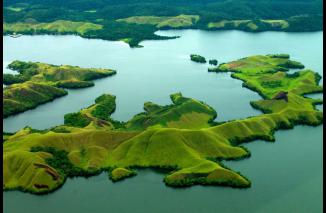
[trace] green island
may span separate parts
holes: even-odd
[[[200,55],[195,54],[191,54],[190,57],[191,60],[198,63],[206,63],[206,61],[205,57],[204,57]]]
[[[288,0],[280,1],[262,0],[254,3],[249,0],[205,0],[199,4],[194,0],[187,1],[181,0],[170,1],[167,7],[166,2],[149,0],[137,1],[131,0],[107,2],[102,0],[96,0],[89,2],[85,0],[69,0],[64,4],[54,1],[31,0],[22,2],[5,0],[3,6],[3,35],[10,35],[14,33],[27,34],[76,34],[82,37],[126,42],[131,47],[142,47],[139,43],[145,40],[155,40],[177,38],[157,35],[155,31],[162,29],[191,29],[214,30],[240,30],[252,32],[275,31],[299,32],[306,31],[318,31],[323,29],[323,5],[321,0],[309,1],[296,1]]]
[[[8,85],[3,90],[3,117],[7,117],[36,107],[41,104],[51,101],[68,93],[64,88],[70,89],[94,86],[93,80],[110,76],[116,74],[116,71],[108,69],[90,68],[81,68],[77,66],[63,65],[54,65],[36,62],[14,61],[8,65],[8,68],[18,72],[18,74],[3,74],[3,84]]]
[[[244,86],[259,93],[263,99],[251,102],[252,106],[262,111],[263,114],[247,118],[222,122],[213,122],[218,115],[213,109],[203,102],[190,98],[186,98],[180,93],[171,94],[172,105],[162,106],[149,102],[144,104],[144,112],[136,115],[127,122],[121,122],[113,120],[110,115],[116,110],[115,96],[108,94],[103,94],[96,99],[94,104],[75,113],[65,114],[65,124],[44,130],[38,130],[26,127],[14,133],[3,133],[3,190],[20,190],[38,194],[48,193],[57,189],[64,184],[65,180],[70,177],[95,175],[104,171],[108,173],[108,178],[115,182],[136,175],[136,170],[140,168],[160,169],[166,173],[163,181],[167,186],[178,187],[184,187],[198,184],[203,185],[215,185],[242,188],[247,188],[251,186],[250,180],[243,175],[223,165],[222,160],[238,160],[250,157],[250,151],[241,145],[245,143],[259,139],[271,142],[275,141],[274,132],[280,129],[289,129],[297,125],[310,125],[315,126],[323,123],[323,112],[316,109],[315,104],[321,104],[323,100],[306,98],[305,94],[322,92],[323,88],[319,84],[320,76],[310,70],[302,70],[289,74],[285,73],[291,68],[296,68],[300,69],[304,67],[301,63],[290,60],[288,55],[282,54],[252,56],[222,64],[210,71],[221,72],[232,72],[233,77],[244,81]]]

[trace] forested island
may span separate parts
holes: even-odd
[[[132,47],[140,47],[139,43],[144,40],[152,40],[177,38],[157,35],[153,33],[160,29],[192,29],[215,30],[227,30],[234,29],[252,32],[273,31],[286,31],[290,32],[317,31],[323,29],[322,0],[294,1],[287,0],[283,1],[262,0],[255,2],[244,0],[219,1],[215,0],[204,0],[199,3],[195,0],[157,1],[145,0],[140,2],[133,0],[114,1],[110,0],[67,0],[64,5],[59,1],[49,0],[45,1],[35,0],[24,1],[12,0],[4,0],[3,35],[16,33],[27,34],[75,34],[87,38],[96,38],[108,40],[118,40],[126,42]]]
[[[204,57],[200,55],[195,54],[191,54],[190,57],[191,60],[198,63],[206,63],[206,61],[205,57]]]
[[[250,157],[250,151],[240,144],[260,139],[267,141],[275,141],[274,132],[280,129],[289,129],[297,125],[302,124],[315,126],[323,123],[323,112],[316,109],[314,105],[321,104],[323,100],[306,98],[304,94],[321,93],[324,88],[318,84],[321,78],[317,73],[310,70],[300,70],[291,74],[285,73],[291,69],[304,69],[304,64],[291,60],[288,54],[272,54],[268,55],[256,55],[225,63],[209,69],[213,72],[232,72],[232,77],[244,81],[243,86],[261,94],[262,100],[252,101],[251,106],[260,110],[263,114],[242,119],[223,122],[218,122],[218,113],[204,102],[191,98],[184,97],[181,93],[170,94],[171,104],[163,106],[150,102],[144,103],[144,111],[136,115],[127,122],[122,122],[112,119],[111,115],[116,109],[115,96],[110,94],[103,94],[98,97],[93,105],[74,113],[65,114],[65,124],[43,130],[38,130],[26,127],[15,133],[3,133],[3,190],[21,190],[37,194],[48,193],[62,186],[67,178],[78,176],[92,176],[106,171],[111,181],[118,181],[137,174],[137,168],[150,168],[163,170],[167,173],[163,181],[167,186],[182,187],[200,184],[205,185],[220,185],[241,188],[247,188],[251,186],[251,181],[243,175],[223,165],[222,160],[230,160],[241,159]]]
[[[36,62],[25,62],[16,60],[9,64],[7,68],[18,72],[18,74],[3,74],[3,84],[9,85],[3,89],[3,117],[7,117],[36,107],[41,104],[51,101],[68,93],[64,88],[71,89],[85,88],[86,87],[94,86],[93,80],[110,76],[116,74],[116,70],[93,68],[82,68],[77,66],[61,65],[60,66]]]

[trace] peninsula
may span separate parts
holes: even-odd
[[[3,116],[6,117],[34,108],[41,104],[51,101],[68,93],[64,88],[68,88],[70,89],[94,86],[93,80],[110,76],[116,74],[116,70],[93,68],[81,68],[77,66],[61,65],[60,66],[36,62],[14,61],[8,65],[8,68],[18,72],[18,74],[3,74],[3,83],[8,86],[3,89]]]

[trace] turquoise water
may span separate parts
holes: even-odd
[[[22,36],[18,38],[4,36],[4,65],[14,60],[36,61],[57,64],[64,64],[77,65],[83,67],[101,67],[117,69],[118,74],[112,77],[95,81],[95,87],[77,90],[70,90],[69,95],[58,99],[53,102],[45,104],[33,110],[4,119],[4,131],[15,131],[27,125],[40,129],[62,124],[64,114],[77,111],[92,104],[95,98],[101,94],[107,92],[117,96],[117,109],[113,117],[120,120],[128,120],[135,114],[143,111],[143,102],[151,101],[161,104],[170,104],[169,94],[181,91],[186,96],[193,97],[206,102],[217,110],[218,114],[217,120],[228,120],[261,114],[249,106],[249,101],[261,99],[256,93],[241,87],[242,82],[229,77],[230,74],[207,73],[207,65],[198,64],[189,60],[189,55],[193,53],[201,54],[209,59],[216,58],[220,63],[255,54],[282,53],[290,53],[293,59],[301,61],[309,68],[322,74],[322,32],[312,33],[298,33],[266,32],[257,34],[234,31],[210,32],[195,30],[185,30],[183,31],[166,31],[158,33],[168,35],[182,35],[180,39],[161,41],[146,41],[141,44],[146,47],[137,49],[131,49],[125,44],[121,42],[112,42],[100,40],[89,40],[74,36]]]
[[[217,110],[218,114],[217,120],[228,120],[261,114],[260,112],[251,108],[248,102],[261,99],[256,93],[241,87],[242,82],[231,78],[229,74],[207,73],[207,65],[198,64],[189,60],[189,55],[193,53],[201,54],[208,59],[216,58],[220,63],[255,54],[289,53],[293,59],[301,61],[306,67],[322,74],[323,61],[322,56],[323,33],[290,33],[276,32],[250,33],[235,31],[208,32],[197,30],[184,30],[180,31],[162,31],[157,33],[164,35],[181,35],[179,39],[163,41],[143,41],[144,48],[130,49],[125,43],[83,39],[75,36],[23,36],[18,38],[4,37],[4,63],[7,64],[14,60],[37,61],[55,64],[69,64],[84,67],[103,67],[116,69],[118,73],[113,77],[97,80],[94,87],[78,90],[70,90],[68,95],[24,113],[3,120],[5,131],[15,131],[27,125],[41,129],[61,124],[65,113],[76,111],[93,103],[94,99],[102,93],[108,92],[117,96],[117,109],[113,117],[120,120],[128,120],[135,114],[141,112],[144,101],[151,101],[161,104],[169,104],[169,94],[181,91],[185,96],[193,97],[206,102]],[[4,193],[4,209],[5,213],[32,212],[112,212],[120,213],[129,212],[207,212],[322,212],[322,144],[323,132],[321,126],[315,128],[300,126],[292,130],[276,132],[276,143],[259,141],[246,145],[252,151],[252,157],[245,160],[225,163],[231,168],[239,171],[250,179],[254,185],[249,189],[243,190],[221,187],[205,187],[199,186],[183,189],[175,189],[167,187],[162,183],[163,175],[149,170],[140,171],[136,177],[114,184],[110,182],[104,174],[87,179],[83,178],[69,179],[62,188],[51,194],[43,196],[37,196],[15,191]],[[321,98],[322,95],[313,96]]]

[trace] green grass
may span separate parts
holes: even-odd
[[[310,70],[304,70],[296,73],[296,76],[286,74],[285,72],[278,72],[271,74],[265,74],[251,75],[240,73],[232,74],[232,77],[239,79],[244,81],[244,86],[256,91],[264,97],[270,99],[280,92],[283,91],[291,92],[300,95],[319,92],[323,92],[323,87],[318,85],[320,77]]]
[[[210,126],[210,123],[216,118],[217,114],[214,109],[207,105],[197,100],[183,97],[181,93],[171,94],[171,99],[173,104],[165,106],[161,106],[150,102],[144,103],[144,108],[145,112],[134,116],[131,120],[126,123],[126,128],[129,130],[142,130],[152,126],[153,128],[164,127],[185,128],[192,129],[197,129]]]
[[[213,68],[209,68],[209,71],[214,72],[235,72],[247,74],[273,73],[279,71],[287,71],[291,68],[305,68],[300,62],[293,61],[281,54],[280,56],[273,54],[275,55],[256,55],[248,57],[243,58],[238,60],[226,63],[222,63],[217,67]]]
[[[63,20],[58,20],[53,22],[47,23],[26,23],[22,22],[12,23],[3,23],[3,28],[4,34],[21,33],[26,34],[74,34],[83,35],[87,32],[95,30],[100,30],[104,27],[101,25],[88,22],[78,22]]]
[[[137,16],[120,19],[116,20],[119,22],[122,22],[134,24],[142,24],[153,25],[157,27],[158,28],[181,28],[190,27],[196,24],[200,19],[201,18],[197,15],[188,15],[180,14],[182,15],[174,16]]]
[[[73,165],[81,169],[100,170],[117,167],[121,168],[136,167],[165,168],[173,168],[171,173],[165,177],[166,184],[172,186],[185,186],[196,184],[226,185],[236,187],[250,187],[250,182],[244,176],[223,167],[218,163],[207,159],[236,159],[250,156],[248,151],[237,145],[242,143],[258,139],[262,139],[270,141],[274,140],[273,133],[279,128],[291,128],[296,124],[304,124],[317,125],[321,123],[323,119],[322,112],[311,109],[299,110],[289,108],[275,113],[258,116],[241,120],[232,121],[212,127],[197,130],[170,128],[163,128],[149,129],[139,133],[135,132],[83,129],[79,129],[71,133],[59,133],[51,132],[43,133],[19,132],[9,138],[4,144],[4,161],[8,164],[8,156],[27,152],[34,146],[51,147],[68,152],[68,156]],[[15,170],[10,170],[5,181],[11,182],[11,176],[16,174]],[[16,183],[15,187],[22,187],[31,183],[22,181]],[[16,164],[10,161],[10,165]]]
[[[302,95],[315,92],[322,92],[322,87],[318,86],[320,76],[309,70],[300,71],[293,74],[283,73],[291,66],[303,66],[296,62],[289,62],[289,56],[285,54],[276,55],[248,57],[240,60],[220,65],[224,71],[231,71],[247,84],[247,87],[260,93],[265,99],[251,102],[253,107],[263,111],[262,115],[211,125],[210,123],[216,116],[215,110],[203,103],[194,99],[183,97],[181,93],[171,94],[172,105],[162,106],[149,102],[144,104],[145,112],[134,116],[130,121],[120,127],[112,125],[110,116],[115,110],[115,96],[107,94],[99,97],[95,100],[95,104],[78,112],[77,119],[71,119],[72,126],[68,124],[41,131],[25,128],[14,134],[4,134],[3,151],[3,166],[4,190],[17,189],[28,191],[34,193],[43,193],[53,191],[62,185],[66,177],[73,176],[87,176],[97,174],[102,171],[109,171],[109,176],[114,182],[136,174],[130,168],[156,168],[163,169],[166,174],[164,181],[166,185],[174,187],[184,187],[198,184],[205,185],[220,185],[241,188],[251,187],[251,181],[241,174],[221,164],[221,160],[232,160],[250,157],[250,151],[240,145],[258,139],[269,141],[275,141],[274,134],[278,129],[289,129],[297,125],[310,125],[315,126],[323,123],[323,112],[316,110],[314,105],[322,103],[322,100],[306,98]],[[53,172],[61,174],[59,179],[54,180],[44,167],[35,166],[35,163],[50,167]],[[277,100],[272,97],[280,91],[287,91],[288,100]],[[79,116],[86,117],[92,121],[86,125],[74,125],[80,121]],[[44,186],[48,188],[36,188],[34,184]]]
[[[71,80],[67,80],[63,81],[59,81],[56,85],[58,87],[63,88],[76,89],[80,88],[91,87],[95,85],[93,82],[87,81]]]
[[[115,182],[118,181],[122,180],[126,178],[131,177],[136,175],[136,172],[135,171],[124,168],[116,168],[111,171],[110,170],[109,177],[110,179]]]
[[[319,92],[323,92],[323,87],[318,85],[321,78],[318,74],[310,70],[303,70],[290,74],[285,73],[291,68],[305,68],[300,62],[293,61],[289,59],[289,55],[285,54],[270,54],[268,55],[257,55],[244,58],[227,63],[220,64],[219,67],[209,68],[209,72],[233,72],[231,77],[244,81],[243,86],[259,93],[263,98],[271,99],[280,92],[284,91],[300,95]]]
[[[4,88],[3,93],[3,117],[7,117],[11,115],[26,111],[27,110],[32,109],[36,107],[41,104],[51,101],[59,97],[66,95],[67,93],[65,90],[51,86],[46,84],[30,82],[19,84],[14,84]]]
[[[102,78],[116,74],[116,71],[108,69],[90,68],[81,68],[77,66],[61,65],[60,66],[36,62],[13,61],[7,67],[19,73],[15,75],[11,74],[4,74],[4,83],[10,86],[4,88],[3,102],[4,106],[3,107],[4,117],[19,113],[36,107],[41,104],[54,100],[56,98],[67,94],[67,91],[60,88],[82,88],[92,86],[95,84],[91,80]]]
[[[216,22],[210,22],[207,24],[207,28],[216,30],[235,29],[246,31],[256,32],[259,31],[271,30],[278,31],[284,31],[290,28],[290,23],[286,20],[269,20],[263,19],[255,20],[251,20],[245,19],[247,20],[223,20]]]

